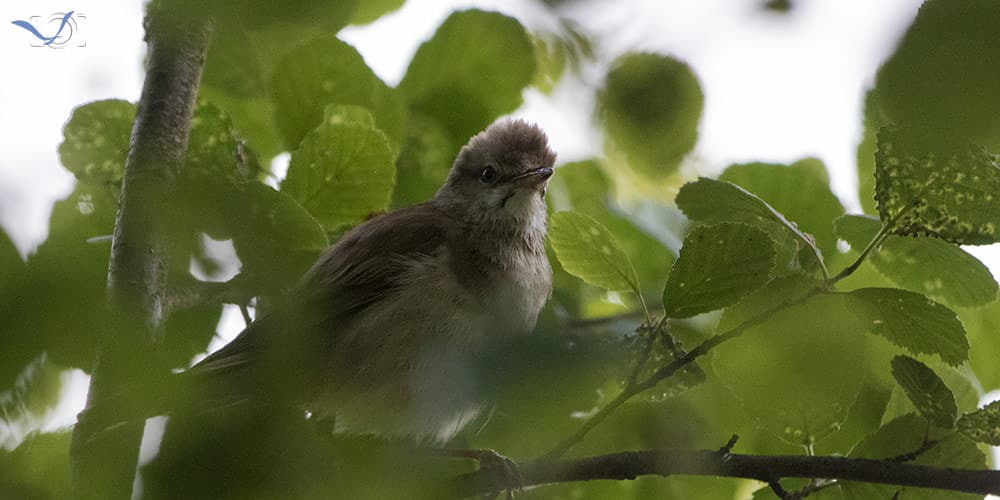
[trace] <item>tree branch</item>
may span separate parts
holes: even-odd
[[[107,294],[112,320],[100,337],[87,404],[88,408],[150,375],[150,347],[158,338],[163,320],[167,265],[165,243],[164,214],[169,213],[173,181],[182,163],[187,146],[191,118],[211,30],[209,21],[174,18],[164,9],[151,9],[146,20],[148,55],[145,80],[132,131],[110,257]],[[86,499],[121,499],[130,497],[143,425],[128,425],[113,433],[103,433],[101,439],[92,439],[97,430],[83,421],[75,427],[71,449],[75,497]]]
[[[616,453],[577,459],[527,463],[520,468],[524,486],[593,480],[630,480],[642,475],[695,475],[755,479],[770,484],[776,484],[781,478],[821,478],[939,489],[979,494],[1000,494],[1000,471],[959,469],[889,462],[880,460],[839,457],[780,456],[730,454],[716,450],[643,450]],[[499,486],[493,483],[495,476],[487,472],[475,472],[458,477],[456,486],[458,495],[466,496],[497,491]]]

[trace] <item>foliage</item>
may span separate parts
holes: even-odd
[[[559,165],[549,185],[549,241],[555,288],[535,334],[485,351],[464,382],[497,405],[450,445],[496,449],[521,462],[547,453],[598,454],[637,448],[719,448],[723,436],[740,433],[740,453],[776,454],[819,453],[974,469],[988,465],[976,443],[1000,445],[1000,403],[976,408],[981,391],[1000,389],[998,285],[988,268],[958,245],[1000,241],[1000,175],[995,66],[980,54],[996,50],[998,38],[980,21],[997,12],[993,1],[963,0],[955,10],[929,0],[883,69],[865,104],[865,136],[859,148],[859,186],[867,215],[849,214],[831,190],[825,168],[819,160],[731,165],[717,178],[689,178],[680,165],[695,146],[704,97],[695,71],[676,57],[642,52],[619,53],[595,94],[595,114],[606,138],[606,157]],[[514,17],[474,9],[452,13],[417,51],[397,88],[384,83],[335,31],[350,23],[367,23],[403,5],[398,1],[271,4],[231,0],[208,6],[182,1],[160,1],[161,7],[219,18],[190,132],[188,151],[166,211],[171,293],[162,340],[145,361],[166,380],[170,369],[187,367],[215,336],[224,304],[255,305],[264,315],[342,232],[373,216],[432,198],[462,144],[497,118],[516,110],[528,85],[547,93],[600,53],[586,34],[564,22],[559,32],[529,31]],[[0,430],[30,428],[57,402],[59,369],[90,369],[111,320],[103,304],[115,217],[136,105],[120,99],[81,104],[69,117],[58,150],[62,163],[78,179],[74,192],[53,207],[48,238],[24,261],[0,232],[0,352]],[[159,454],[143,468],[147,497],[254,497],[435,498],[470,464],[428,461],[409,444],[352,436],[315,438],[328,422],[290,418],[259,421],[236,413],[227,422],[171,423]],[[61,498],[67,495],[69,440],[65,433],[0,436],[12,450],[0,451],[0,497]],[[525,491],[524,498],[733,498],[749,489],[744,481],[674,476],[625,482],[580,482]],[[183,297],[223,279],[209,240],[230,241],[241,266],[237,276],[191,306]],[[814,495],[819,498],[893,498],[899,487],[842,481]],[[291,154],[287,175],[277,183],[264,165],[285,150]],[[651,185],[677,195],[673,201],[623,196]],[[907,488],[905,498],[967,498],[960,494]]]

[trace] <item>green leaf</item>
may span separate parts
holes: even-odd
[[[694,147],[704,99],[699,83],[692,69],[685,63],[674,58],[648,53],[629,53],[620,57],[613,63],[598,97],[599,115],[612,144],[621,151],[632,168],[654,178],[659,178],[675,172],[684,156]]]
[[[967,360],[969,355],[969,346],[963,325],[953,311],[921,294],[892,288],[863,288],[844,294],[847,307],[871,332],[884,337],[894,344],[916,354],[937,354],[949,365],[955,366]]]
[[[410,101],[411,108],[434,119],[447,128],[453,143],[462,145],[473,135],[482,130],[499,116],[514,111],[522,102],[522,90],[531,83],[535,70],[535,55],[530,37],[518,21],[498,13],[478,10],[453,12],[437,30],[432,38],[418,48],[398,89]]]
[[[976,411],[962,415],[957,422],[957,427],[960,432],[971,439],[994,446],[1000,446],[1000,401],[993,401],[993,402]]]
[[[636,206],[627,212],[616,202],[613,195],[615,189],[610,178],[600,164],[595,161],[584,161],[561,165],[551,180],[546,195],[551,211],[572,210],[592,217],[614,234],[624,252],[632,258],[638,275],[643,277],[646,296],[658,296],[662,294],[662,285],[666,280],[675,257],[664,241],[650,229],[654,224],[642,224]]]
[[[919,465],[972,469],[986,469],[986,457],[976,446],[974,442],[959,434],[932,429],[930,435],[927,434],[927,424],[923,418],[911,413],[893,420],[860,442],[850,454],[851,458],[887,459],[909,454],[921,448],[925,437],[938,441],[933,447],[916,457],[911,463]],[[900,498],[926,500],[964,500],[981,499],[982,495],[973,495],[949,491],[855,482],[842,481],[845,497],[851,500],[865,500],[879,498],[891,498],[900,490],[904,491]]]
[[[12,451],[0,450],[0,498],[25,499],[34,498],[43,499],[66,498],[72,497],[70,489],[70,451],[71,432],[59,432],[33,435]]]
[[[800,230],[814,237],[817,245],[828,255],[836,251],[833,229],[831,222],[844,213],[844,209],[836,196],[831,192],[825,168],[820,160],[807,159],[788,165],[757,163],[729,166],[720,176],[719,180],[734,183],[764,200],[776,210],[795,223]]]
[[[890,223],[895,234],[908,235],[930,235],[958,244],[988,244],[1000,241],[1000,169],[996,157],[981,148],[966,144],[959,144],[946,148],[933,148],[927,145],[924,137],[892,127],[883,127],[878,134],[878,149],[876,153],[876,195],[880,217],[885,223]]]
[[[375,75],[355,49],[331,35],[316,38],[286,54],[275,67],[272,89],[278,127],[281,131],[287,147],[295,148],[309,131],[321,123],[327,104],[342,104],[362,106],[370,110],[375,119],[377,127],[383,131],[394,148],[401,142],[404,130],[404,108],[399,96]]]
[[[785,442],[798,446],[810,446],[839,431],[859,395],[865,376],[864,370],[856,368],[865,364],[868,348],[864,334],[851,322],[845,322],[843,301],[837,296],[818,295],[804,302],[767,315],[766,320],[748,328],[744,333],[712,351],[713,370],[737,399],[751,420]],[[802,277],[781,277],[724,313],[719,331],[724,331],[751,318],[757,318],[779,305],[801,299],[810,290],[812,281]]]
[[[330,104],[324,108],[323,122],[333,124],[351,123],[369,128],[376,128],[375,119],[369,110],[365,107],[354,105]]]
[[[127,101],[115,99],[90,102],[74,109],[70,118],[63,129],[63,141],[59,146],[59,154],[63,165],[81,181],[95,183],[119,184],[124,172],[124,164],[128,151],[130,134],[136,111],[135,105]]]
[[[350,24],[357,25],[364,25],[372,22],[387,14],[397,10],[403,6],[406,0],[366,0],[364,1],[359,1],[350,20]]]
[[[896,356],[892,361],[892,374],[921,415],[936,425],[943,428],[954,428],[957,413],[957,407],[954,396],[951,391],[934,371],[919,361],[907,356]]]
[[[775,250],[770,238],[761,230],[749,225],[737,223],[724,223],[715,225],[696,227],[689,233],[673,266],[663,296],[666,316],[675,318],[688,317],[729,306],[747,294],[761,287],[769,281],[774,264]]]
[[[925,2],[893,54],[878,71],[876,85],[882,110],[891,122],[919,128],[929,140],[941,143],[959,140],[983,144],[993,149],[1000,147],[1000,95],[995,90],[1000,87],[1000,67],[994,58],[1000,51],[1000,41],[990,20],[1000,18],[1000,3],[989,0],[969,0],[958,2],[943,0],[930,0]]]
[[[281,190],[289,195],[318,219],[328,231],[358,223],[373,214],[383,211],[387,208],[394,184],[394,153],[386,137],[381,131],[352,123],[332,123],[328,120],[309,133],[302,141],[299,148],[292,153],[287,175],[281,185]]]
[[[985,305],[997,299],[998,284],[987,267],[979,260],[956,245],[934,238],[889,236],[867,257],[878,272],[900,287],[925,294],[954,306],[964,307]],[[881,221],[867,216],[847,215],[835,220],[835,233],[860,252],[881,228]]]
[[[207,176],[224,178],[234,182],[238,182],[256,178],[262,168],[252,158],[252,154],[246,150],[242,140],[237,133],[228,114],[204,98],[199,98],[192,118],[188,146],[186,151],[181,175],[200,177]]]
[[[420,114],[412,114],[409,120],[407,130],[396,164],[397,183],[393,192],[392,207],[397,208],[422,202],[432,198],[445,181],[458,150],[457,146],[452,142],[447,130],[435,120]]]
[[[564,211],[552,214],[549,231],[549,239],[563,268],[568,272],[593,285],[613,291],[632,291],[639,294],[638,277],[627,254],[623,251],[613,235],[605,227],[589,216],[575,212]]]
[[[969,364],[980,383],[983,391],[988,391],[1000,389],[1000,363],[996,363],[996,353],[1000,352],[1000,335],[996,335],[1000,330],[1000,302],[994,302],[985,307],[966,309],[960,309],[959,314],[967,331],[970,345],[970,360]]]
[[[753,225],[765,231],[776,243],[781,251],[778,257],[779,269],[791,259],[798,255],[800,249],[809,249],[809,258],[816,262],[822,262],[822,254],[811,236],[802,232],[796,225],[762,199],[740,187],[728,182],[700,177],[698,181],[686,184],[680,190],[676,198],[677,206],[692,220],[707,224],[722,222],[735,222]]]

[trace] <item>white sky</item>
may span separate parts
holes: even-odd
[[[547,132],[562,162],[599,154],[600,134],[590,127],[593,89],[600,85],[601,67],[625,50],[638,49],[670,54],[690,63],[701,82],[706,100],[695,154],[717,171],[734,162],[762,161],[789,162],[808,156],[820,157],[830,170],[834,190],[850,208],[856,208],[854,157],[861,130],[861,103],[877,69],[915,15],[921,0],[802,0],[788,17],[760,12],[757,0],[634,0],[618,2],[590,1],[571,16],[584,30],[598,37],[599,65],[585,72],[582,84],[562,85],[549,97],[532,90],[525,91],[525,105],[515,114],[538,122]],[[0,225],[25,255],[45,239],[52,203],[70,193],[74,178],[60,166],[56,149],[61,139],[61,128],[75,105],[104,98],[138,99],[142,80],[142,2],[135,0],[21,0],[0,2],[0,67],[5,69],[0,85]],[[478,6],[507,12],[520,18],[530,28],[549,28],[535,3],[523,0],[410,0],[401,10],[370,26],[346,28],[340,36],[356,47],[379,76],[392,86],[400,80],[412,54],[454,8]],[[55,50],[29,46],[30,35],[9,21],[65,11],[68,7],[87,16],[77,35],[87,46]],[[75,381],[59,414],[72,416],[82,405],[81,380]],[[995,248],[974,251],[996,271],[1000,270],[1000,255]]]

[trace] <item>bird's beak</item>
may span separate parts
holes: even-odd
[[[508,180],[511,183],[517,185],[523,185],[540,184],[542,183],[553,175],[553,168],[549,167],[541,167],[523,173],[513,177]]]

